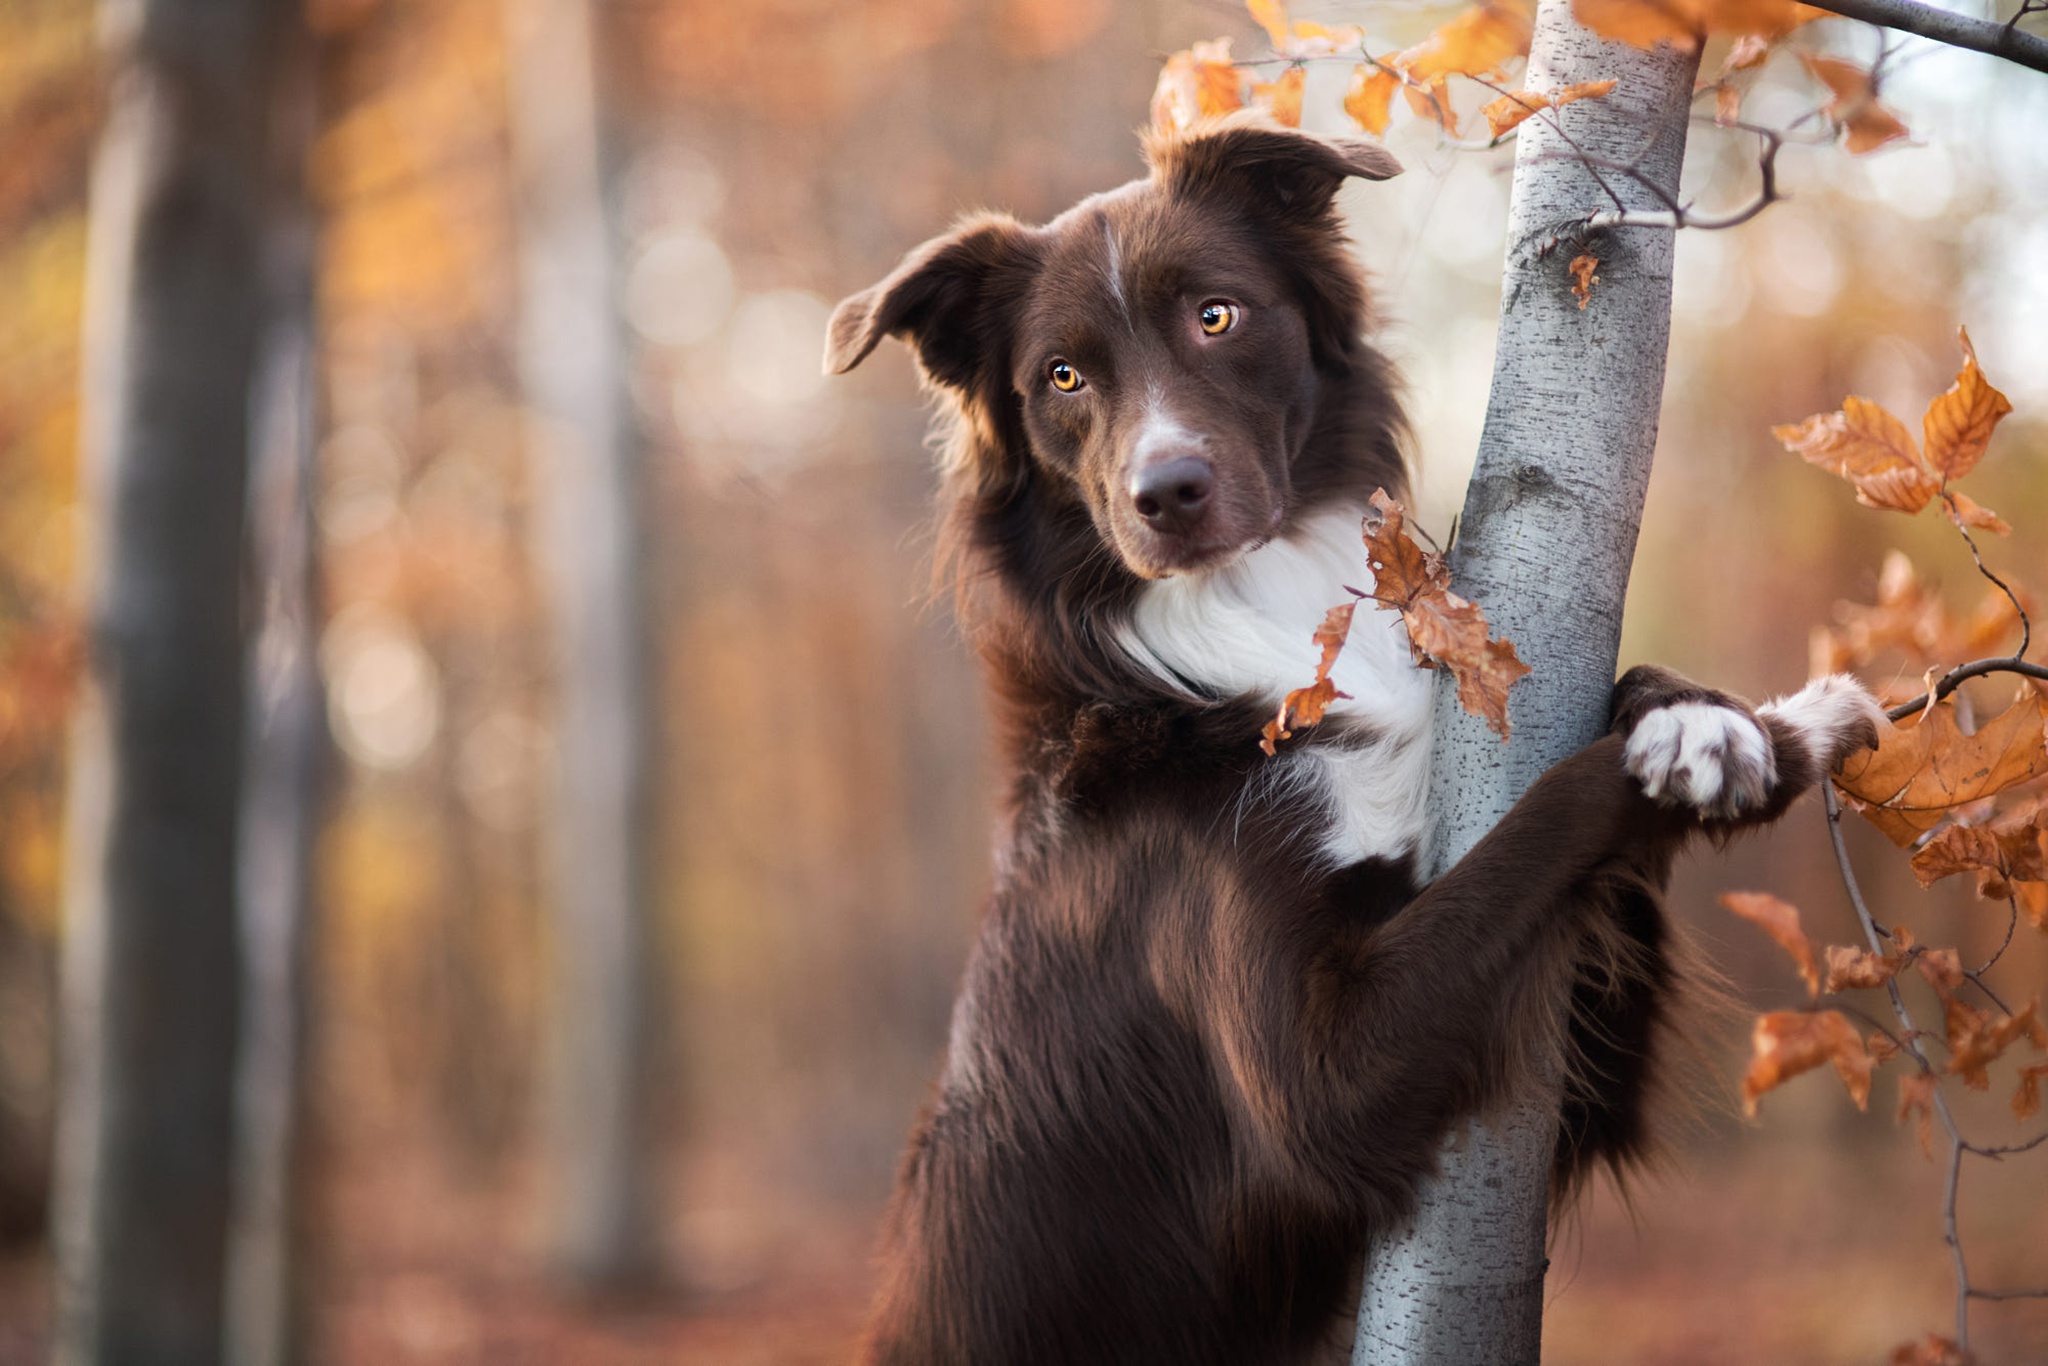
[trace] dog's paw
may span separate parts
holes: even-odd
[[[1812,770],[1811,782],[1833,771],[1854,754],[1876,746],[1886,722],[1884,709],[1860,682],[1846,675],[1831,675],[1814,680],[1796,693],[1758,707],[1758,716],[1798,742]]]
[[[1629,773],[1642,783],[1646,795],[1665,804],[1690,806],[1707,817],[1732,818],[1762,806],[1769,799],[1777,779],[1776,759],[1770,733],[1743,709],[1714,702],[1680,701],[1646,711],[1636,720],[1627,738],[1623,757]]]

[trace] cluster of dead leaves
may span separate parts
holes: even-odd
[[[1442,556],[1417,544],[1405,531],[1403,507],[1382,489],[1374,492],[1363,536],[1375,586],[1370,594],[1349,590],[1403,616],[1414,661],[1419,667],[1446,668],[1456,679],[1460,704],[1506,740],[1509,736],[1508,693],[1515,682],[1530,672],[1508,640],[1492,637],[1482,609],[1450,590],[1451,576]],[[1349,635],[1356,602],[1333,607],[1312,637],[1322,652],[1313,683],[1287,693],[1274,719],[1264,727],[1261,748],[1270,756],[1277,741],[1291,737],[1293,727],[1317,723],[1340,696],[1329,675]]]
[[[1883,953],[1837,944],[1825,948],[1825,974],[1795,906],[1767,893],[1735,892],[1720,898],[1729,910],[1763,929],[1788,954],[1812,997],[1887,986],[1910,965],[1927,983],[1942,1002],[1947,1060],[1942,1070],[1978,1091],[1990,1088],[1989,1066],[2022,1039],[2038,1053],[2048,1052],[2048,1027],[2040,1020],[2037,1001],[1997,1017],[1966,1002],[1958,994],[1967,979],[1956,950],[1920,947],[1902,927]],[[1760,1097],[1806,1071],[1831,1062],[1858,1108],[1867,1108],[1873,1069],[1904,1052],[1903,1041],[1879,1031],[1865,1037],[1840,1010],[1779,1010],[1758,1016],[1753,1032],[1753,1058],[1741,1084],[1746,1112],[1755,1114]],[[1922,1149],[1931,1152],[1931,1108],[1937,1076],[1925,1062],[1921,1069],[1900,1079],[1899,1121],[1918,1116]],[[2011,1107],[2022,1120],[2038,1112],[2040,1078],[2048,1073],[2048,1061],[2021,1065]]]
[[[2000,420],[2013,409],[2007,397],[1986,380],[1965,329],[1958,329],[1964,364],[1951,388],[1931,401],[1923,417],[1924,446],[1916,444],[1905,423],[1875,402],[1851,395],[1839,411],[1817,414],[1801,422],[1774,428],[1773,433],[1791,452],[1849,481],[1865,506],[1914,514],[1939,496],[1949,517],[1960,526],[2008,534],[2011,528],[1994,513],[1947,486],[1977,466]]]
[[[1977,606],[1964,618],[1952,614],[1936,587],[1922,578],[1905,553],[1893,549],[1886,557],[1879,571],[1875,604],[1837,603],[1834,626],[1815,626],[1810,639],[1809,668],[1814,677],[1863,667],[1895,651],[1916,677],[1929,667],[1986,657],[2005,647],[2020,627],[2020,609],[2013,596],[1995,586],[1987,588]],[[2027,596],[2016,589],[2018,604],[2031,605]]]

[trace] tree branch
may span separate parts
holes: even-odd
[[[1914,0],[1810,0],[1817,8],[1964,49],[1986,53],[2048,74],[2048,39],[2021,30],[2014,25],[1962,15]]]

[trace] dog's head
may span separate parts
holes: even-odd
[[[1040,229],[1000,216],[978,216],[918,248],[886,280],[841,302],[830,323],[825,367],[836,374],[855,366],[887,334],[911,345],[929,382],[955,395],[968,418],[990,435],[980,459],[1029,462],[1026,469],[974,471],[985,482],[1043,475],[1082,499],[1105,540],[1134,573],[1151,579],[1227,562],[1274,534],[1294,500],[1296,467],[1327,380],[1344,372],[1357,341],[1365,301],[1331,202],[1345,177],[1385,179],[1401,168],[1379,144],[1359,139],[1317,137],[1241,116],[1149,142],[1150,177],[1085,201]]]

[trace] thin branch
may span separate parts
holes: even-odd
[[[1969,1293],[1971,1298],[1996,1301],[2030,1299],[2048,1299],[2048,1288],[2040,1289],[1994,1291],[1990,1290],[1972,1289]]]
[[[2041,72],[2048,72],[2048,40],[2008,24],[1962,15],[1914,0],[1813,0],[1817,7],[1838,14],[1961,48],[1986,53]]]
[[[1971,679],[1995,673],[2008,672],[2048,683],[2048,668],[2022,659],[2018,655],[1977,660],[1953,669],[1938,682],[1931,695],[1924,693],[1887,711],[1887,717],[1896,723],[1925,708],[1932,701],[1938,701],[1948,696],[1962,683]]]

